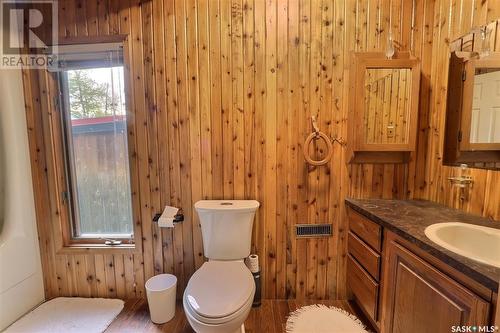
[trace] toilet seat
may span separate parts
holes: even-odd
[[[184,293],[183,302],[186,310],[196,319],[201,322],[209,324],[217,324],[227,322],[237,317],[248,309],[252,302],[255,291],[255,284],[251,273],[242,261],[210,261],[203,264],[193,275],[189,281]]]
[[[226,317],[214,318],[209,318],[201,316],[192,308],[185,298],[183,300],[183,305],[187,316],[205,325],[209,325],[216,326],[230,322],[240,317],[251,308],[253,301],[253,297],[251,297],[242,307],[232,314]],[[244,317],[246,318],[247,313]]]

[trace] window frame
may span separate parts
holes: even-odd
[[[73,202],[75,195],[71,193],[74,189],[69,168],[73,166],[69,154],[73,152],[70,146],[68,150],[67,142],[72,140],[67,129],[68,119],[69,102],[65,96],[62,84],[68,85],[67,74],[62,71],[52,76],[55,81],[53,87],[58,90],[55,99],[55,105],[59,112],[59,116],[52,119],[60,124],[51,129],[53,140],[60,143],[53,152],[57,160],[61,161],[56,169],[56,176],[61,180],[62,190],[59,202],[61,210],[65,210],[60,225],[61,236],[57,252],[60,254],[78,252],[82,251],[86,254],[89,250],[96,251],[102,250],[106,253],[119,253],[123,250],[127,253],[139,251],[142,245],[140,235],[141,235],[140,224],[135,222],[139,213],[140,205],[137,195],[137,171],[135,155],[135,139],[133,134],[135,129],[133,109],[130,99],[129,69],[128,60],[129,45],[127,36],[120,35],[111,41],[123,43],[123,71],[125,106],[125,119],[127,135],[128,160],[132,216],[132,234],[121,235],[117,234],[109,235],[103,234],[98,237],[79,237],[75,235],[73,227],[77,225],[74,214],[78,214]],[[66,44],[89,44],[110,42],[100,40],[80,40],[72,41],[68,40]],[[122,241],[121,245],[106,245],[104,238],[114,239]]]

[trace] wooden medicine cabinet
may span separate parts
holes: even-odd
[[[351,58],[350,77],[350,93],[349,97],[350,113],[348,125],[349,135],[347,146],[349,156],[348,160],[352,163],[404,163],[408,161],[410,152],[415,150],[418,115],[418,102],[420,78],[420,64],[418,59],[411,57],[408,52],[399,52],[391,59],[387,59],[383,53],[361,52],[355,52]]]
[[[450,54],[446,122],[446,133],[444,147],[444,163],[452,165],[463,163],[472,165],[497,169],[500,163],[500,53],[491,53],[481,58],[477,52],[456,51]]]

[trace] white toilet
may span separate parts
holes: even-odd
[[[195,207],[200,219],[203,240],[204,252],[209,261],[204,263],[191,277],[185,290],[183,298],[183,306],[188,321],[194,330],[199,333],[229,333],[244,332],[244,323],[251,308],[255,291],[255,284],[251,273],[244,263],[244,259],[250,254],[252,229],[255,213],[260,204],[254,200],[204,200],[196,202]]]

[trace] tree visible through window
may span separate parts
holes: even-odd
[[[112,94],[112,88],[108,82],[98,82],[90,76],[89,70],[74,70],[68,72],[69,80],[69,92],[71,104],[71,118],[92,118],[119,113],[118,96]]]
[[[63,73],[65,80],[63,91],[65,95],[68,162],[70,178],[73,219],[73,232],[76,237],[88,237],[93,238],[111,236],[126,236],[132,234],[132,216],[130,182],[126,121],[126,113],[123,82],[123,66],[112,67],[68,70]]]

